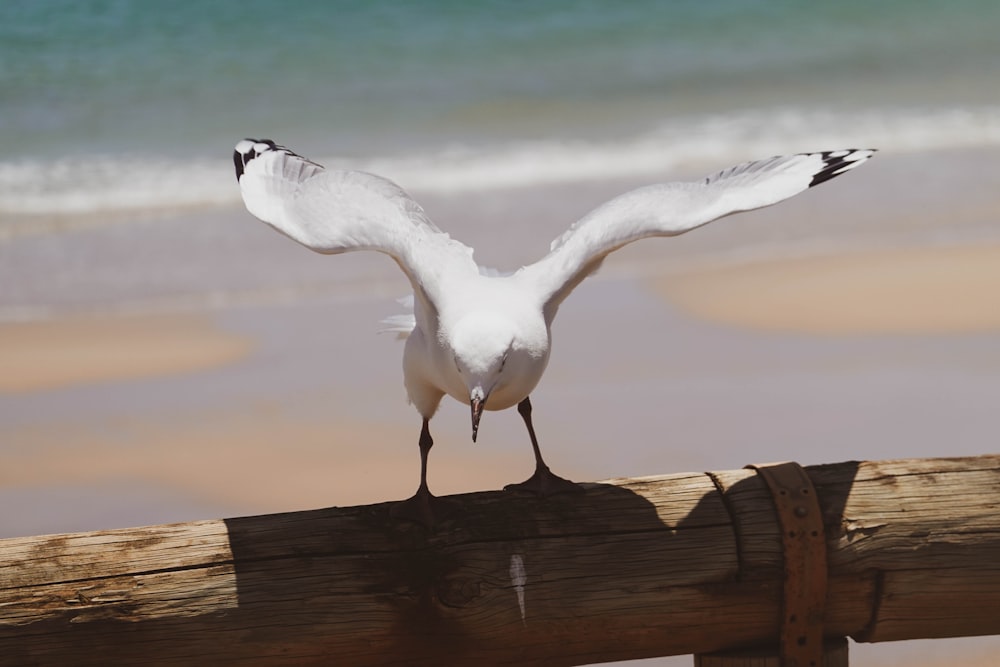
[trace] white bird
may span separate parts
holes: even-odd
[[[445,394],[471,406],[472,438],[475,442],[483,410],[504,410],[516,405],[526,425],[534,452],[536,471],[527,481],[504,488],[543,494],[581,490],[577,485],[552,473],[543,460],[532,424],[530,394],[541,378],[549,359],[552,322],[561,303],[582,280],[595,271],[610,252],[645,237],[678,235],[721,217],[774,204],[863,164],[875,151],[850,149],[783,156],[736,165],[699,181],[656,184],[630,191],[597,207],[553,241],[546,257],[507,276],[480,268],[473,259],[473,250],[440,231],[403,189],[385,178],[359,171],[329,170],[270,140],[244,139],[235,146],[234,163],[242,196],[249,213],[316,252],[330,254],[369,249],[389,255],[408,277],[414,292],[414,319],[404,347],[403,374],[409,399],[423,419],[418,443],[421,460],[420,486],[413,497],[394,506],[394,515],[430,525],[452,511],[450,503],[430,493],[426,480],[428,455],[433,443],[428,425]]]

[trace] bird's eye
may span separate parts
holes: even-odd
[[[501,372],[502,371],[506,363],[508,357],[508,353],[505,353],[501,361],[500,368]]]
[[[461,366],[459,363],[457,356],[455,357],[454,358],[454,362],[459,373],[461,374],[462,372]]]

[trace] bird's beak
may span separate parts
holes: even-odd
[[[485,405],[485,399],[473,398],[470,401],[471,408],[472,428],[472,440],[475,444],[477,436],[480,421]]]

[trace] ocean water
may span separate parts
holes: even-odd
[[[245,136],[273,138],[325,163],[375,170],[414,190],[457,191],[659,172],[687,165],[714,165],[787,151],[862,145],[902,151],[1000,144],[1000,38],[1000,2],[984,0],[804,3],[787,0],[572,2],[407,0],[279,3],[260,0],[155,3],[138,0],[8,0],[0,4],[0,224],[36,220],[39,226],[67,217],[236,204],[229,157],[234,143]]]

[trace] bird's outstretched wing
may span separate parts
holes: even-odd
[[[245,139],[236,145],[233,156],[237,177],[244,202],[250,213],[291,238],[317,252],[331,254],[357,250],[374,250],[391,256],[407,275],[417,295],[431,306],[436,302],[444,273],[474,275],[478,270],[472,258],[472,250],[439,230],[426,216],[421,207],[393,182],[365,172],[329,170],[270,140]]]
[[[609,253],[639,239],[655,236],[671,236],[680,234],[727,215],[772,205],[856,167],[868,160],[876,151],[850,149],[776,157],[737,165],[696,182],[679,182],[653,185],[633,190],[607,202],[585,216],[552,242],[549,254],[538,262],[521,270],[521,275],[539,288],[544,305],[546,318],[550,323],[563,299],[586,277],[595,271]]]

